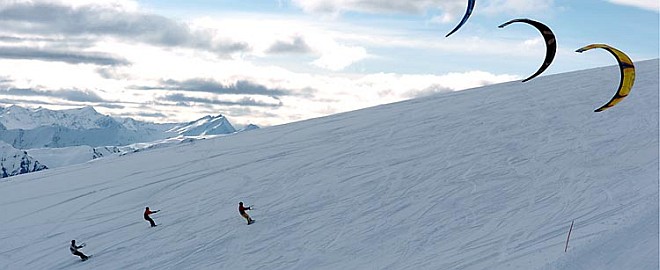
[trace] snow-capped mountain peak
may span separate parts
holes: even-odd
[[[91,106],[87,105],[82,107],[70,109],[62,110],[65,112],[73,113],[88,114],[97,114],[98,112]]]
[[[104,126],[98,124],[101,118],[101,124],[107,124],[107,116],[98,113],[93,107],[89,106],[79,108],[63,110],[52,110],[40,107],[35,109],[27,108],[13,105],[0,111],[0,124],[2,124],[8,129],[22,129],[24,130],[33,129],[44,126],[59,126],[76,130],[85,129],[100,128]]]
[[[256,125],[252,124],[248,124],[248,125],[240,129],[239,132],[242,132],[252,130],[259,129],[260,127]]]
[[[208,115],[197,120],[181,125],[175,127],[168,131],[181,135],[187,136],[206,135],[211,135],[228,134],[236,132],[236,130],[223,115],[212,116]]]

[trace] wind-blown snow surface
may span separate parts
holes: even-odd
[[[538,78],[528,83],[514,82],[413,100],[259,130],[220,139],[196,141],[189,144],[14,177],[0,183],[0,269],[544,269],[658,269],[658,60],[637,63],[638,77],[631,95],[617,106],[599,114],[591,111],[609,100],[618,83],[618,70],[615,66]],[[95,257],[83,263],[67,251],[70,239],[88,243],[83,251]],[[257,207],[251,214],[258,222],[247,227],[236,210],[239,200]],[[163,210],[152,217],[161,225],[151,229],[141,216],[144,206]],[[570,221],[576,220],[567,253],[563,252]]]

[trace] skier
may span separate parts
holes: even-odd
[[[71,240],[70,251],[73,255],[78,256],[80,257],[82,261],[86,261],[89,257],[84,254],[77,249],[79,249],[84,247],[85,245],[84,243],[79,246],[78,247],[75,243],[75,240]]]
[[[159,212],[160,210],[151,211],[149,208],[150,207],[146,207],[144,214],[144,219],[150,222],[151,227],[155,227],[157,226],[152,218],[150,218],[150,214]]]
[[[252,210],[251,207],[245,207],[243,206],[243,202],[239,202],[239,212],[243,218],[244,217],[247,221],[248,226],[249,225],[253,223],[255,221],[244,211],[248,210]]]

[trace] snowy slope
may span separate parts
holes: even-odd
[[[513,82],[460,92],[449,93],[253,131],[220,139],[195,141],[187,144],[14,177],[0,183],[0,269],[633,269],[658,269],[658,60],[636,63],[638,74],[632,94],[614,108],[598,114],[591,111],[609,100],[618,84],[618,68],[614,66],[537,78],[527,83]],[[88,244],[83,250],[95,257],[82,263],[67,250],[71,238]],[[251,214],[258,222],[247,227],[236,211],[238,200],[257,206]],[[153,216],[160,227],[152,228],[140,217],[145,206],[163,210]],[[576,220],[567,254],[563,250],[570,221]]]

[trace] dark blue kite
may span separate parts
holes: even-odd
[[[451,32],[446,35],[446,37],[448,37],[459,29],[462,25],[466,23],[474,8],[476,0],[468,0],[468,4],[465,15],[463,17],[461,21]]]

